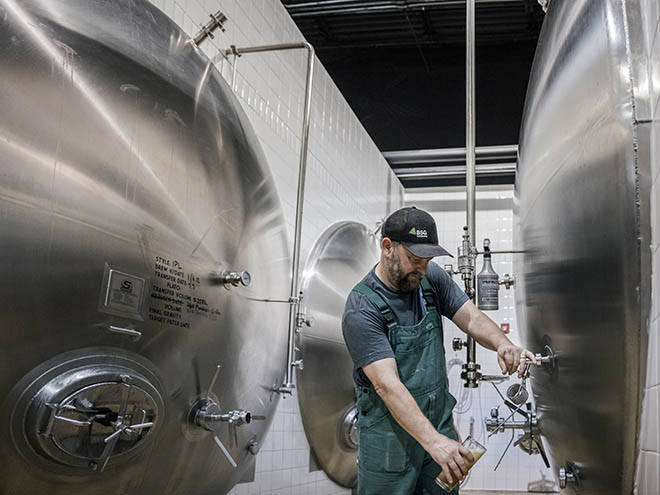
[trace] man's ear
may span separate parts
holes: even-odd
[[[380,244],[381,246],[382,251],[388,254],[392,251],[394,247],[392,242],[390,238],[386,237],[383,237]]]

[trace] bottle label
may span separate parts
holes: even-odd
[[[478,307],[482,309],[498,309],[499,298],[498,297],[499,286],[497,278],[482,278],[478,280]]]

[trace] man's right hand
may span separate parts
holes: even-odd
[[[459,480],[463,479],[468,471],[465,460],[473,462],[474,458],[471,452],[465,447],[458,442],[438,433],[436,440],[427,450],[433,459],[441,466],[449,484],[454,483],[454,479]]]

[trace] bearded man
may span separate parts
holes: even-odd
[[[474,461],[471,452],[459,443],[452,412],[457,400],[449,393],[446,368],[441,315],[450,319],[462,330],[483,346],[496,352],[502,372],[521,376],[526,360],[536,363],[534,354],[511,343],[497,325],[474,305],[446,271],[430,261],[433,257],[450,254],[438,244],[435,220],[426,212],[409,206],[392,213],[383,224],[380,261],[353,289],[348,297],[342,321],[343,335],[353,361],[359,417],[358,495],[447,494],[435,481],[441,470],[451,484],[467,474],[466,461]],[[458,484],[452,493],[458,493]]]

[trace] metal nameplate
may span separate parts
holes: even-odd
[[[119,313],[136,317],[142,319],[143,304],[146,282],[144,278],[106,267],[106,277],[105,290],[103,296],[101,310],[110,313]]]

